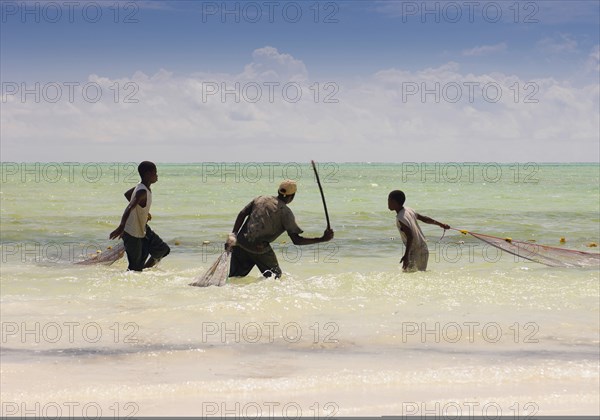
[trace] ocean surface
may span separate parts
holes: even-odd
[[[552,268],[505,253],[467,235],[421,224],[431,253],[427,272],[403,273],[398,265],[404,249],[395,225],[395,214],[387,209],[387,193],[400,188],[407,194],[407,206],[455,228],[597,254],[600,241],[600,170],[598,164],[397,163],[319,163],[319,171],[335,235],[330,243],[301,247],[294,246],[285,233],[273,245],[285,275],[280,280],[264,279],[256,269],[245,279],[230,279],[224,287],[195,288],[187,286],[216,260],[238,212],[256,195],[275,194],[279,182],[287,177],[298,181],[298,193],[290,206],[306,237],[320,236],[326,226],[322,203],[310,163],[230,163],[158,164],[158,182],[153,185],[152,227],[171,247],[171,254],[156,267],[142,273],[127,272],[125,258],[110,266],[73,264],[117,244],[108,239],[127,203],[122,194],[138,182],[135,163],[3,163],[1,190],[1,403],[3,416],[138,416],[142,415],[229,416],[433,415],[600,414],[599,370],[600,276],[598,268]]]

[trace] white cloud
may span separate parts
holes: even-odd
[[[291,55],[279,53],[277,49],[273,47],[267,46],[256,50],[252,53],[253,62],[245,66],[244,72],[240,77],[250,80],[266,80],[271,81],[275,80],[302,81],[306,80],[308,76],[307,69],[302,61],[294,59]]]
[[[596,45],[592,50],[588,56],[588,61],[587,59],[586,67],[588,71],[596,72],[600,72],[600,45]]]
[[[599,87],[597,82],[576,87],[567,81],[548,79],[525,80],[515,75],[467,73],[456,62],[412,72],[404,69],[385,69],[363,79],[325,81],[311,80],[302,61],[268,46],[254,51],[253,60],[240,74],[208,73],[180,77],[163,69],[153,76],[138,72],[129,78],[113,79],[91,75],[88,81],[102,86],[103,99],[95,104],[84,102],[78,90],[74,102],[21,101],[20,95],[4,95],[0,120],[3,161],[124,161],[148,159],[164,162],[230,161],[280,161],[317,159],[336,161],[584,161],[598,160]],[[124,103],[128,95],[138,103]],[[303,95],[293,103],[298,90]],[[119,100],[115,102],[115,90],[119,90]],[[596,49],[591,56],[598,62]]]
[[[463,56],[479,56],[486,55],[494,53],[506,51],[507,47],[506,43],[503,42],[498,44],[492,45],[488,45],[478,46],[471,49],[463,50],[462,53]]]
[[[537,44],[538,48],[547,53],[555,54],[559,54],[577,52],[578,42],[569,34],[560,34],[554,37],[547,37],[541,40]]]

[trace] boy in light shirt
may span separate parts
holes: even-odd
[[[399,190],[395,190],[389,193],[388,200],[388,209],[397,212],[396,223],[406,249],[404,255],[401,260],[403,270],[407,272],[421,271],[425,271],[427,267],[428,259],[429,254],[425,238],[418,224],[417,219],[428,224],[433,224],[445,229],[450,229],[449,225],[441,223],[429,217],[418,214],[412,209],[404,206],[406,198],[404,193]]]
[[[119,227],[109,234],[110,239],[123,238],[124,245],[128,259],[128,270],[137,271],[152,267],[170,252],[169,246],[161,240],[159,236],[153,232],[147,224],[151,217],[149,212],[152,200],[151,184],[156,183],[158,179],[156,164],[145,160],[139,164],[138,169],[141,179],[140,183],[125,193],[125,197],[130,201],[124,212]]]

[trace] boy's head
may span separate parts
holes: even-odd
[[[390,192],[388,196],[388,209],[397,211],[401,210],[405,202],[406,198],[404,192],[403,192],[399,190],[395,190],[391,192]]]
[[[153,162],[147,161],[142,161],[138,166],[138,171],[142,181],[147,180],[151,183],[155,183],[158,179],[157,174],[157,170],[156,166]]]

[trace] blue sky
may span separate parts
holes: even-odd
[[[438,160],[511,161],[599,161],[598,51],[600,24],[600,1],[453,1],[303,1],[289,2],[161,1],[109,2],[80,1],[76,6],[67,2],[2,1],[0,67],[2,83],[1,148],[3,161],[68,160],[86,161],[151,159],[168,162],[210,161],[291,160],[279,150],[293,150],[298,159],[314,158],[335,161],[434,161]],[[256,102],[206,92],[214,87],[235,89],[236,83],[251,90],[258,85],[264,95]],[[302,100],[294,102],[275,91],[276,101],[266,101],[267,85],[292,83],[302,94]],[[102,87],[102,99],[90,104],[77,89],[88,82]],[[35,90],[36,83],[48,88],[37,101],[34,94],[22,96],[23,87]],[[503,97],[496,102],[478,88],[489,83]],[[59,85],[63,96],[56,102],[46,100]],[[235,146],[239,156],[218,147],[223,141]],[[66,84],[78,84],[72,101],[68,99]],[[472,100],[467,100],[469,86],[476,86]],[[439,90],[423,97],[421,88],[434,89]],[[338,102],[323,103],[327,94]],[[138,102],[124,102],[127,93]]]

